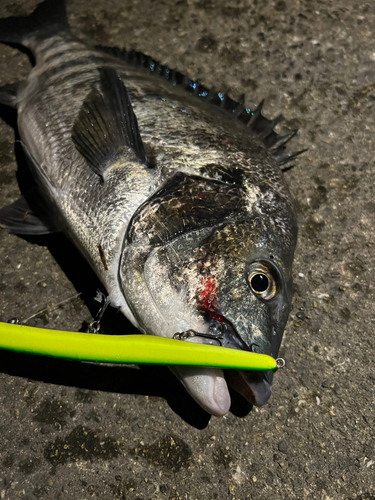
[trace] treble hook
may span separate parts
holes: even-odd
[[[222,341],[223,335],[216,336],[206,333],[201,333],[190,329],[186,331],[182,332],[178,332],[173,335],[173,339],[181,340],[185,340],[189,338],[196,337],[200,337],[214,340],[218,342],[220,347],[222,346]]]
[[[102,303],[99,310],[96,315],[95,319],[87,325],[86,333],[91,333],[98,334],[100,331],[101,321],[107,308],[110,304],[110,301],[108,297],[103,294],[100,290],[97,290],[97,294],[94,300],[95,300]]]

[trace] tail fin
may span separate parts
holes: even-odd
[[[23,17],[11,17],[0,19],[0,41],[6,43],[14,43],[23,45],[31,49],[34,42],[46,38],[60,31],[69,31],[69,27],[64,0],[44,0],[34,11],[31,15]]]

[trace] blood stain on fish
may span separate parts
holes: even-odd
[[[216,291],[217,287],[215,279],[213,277],[209,277],[202,280],[203,289],[199,291],[199,307],[205,311],[214,311],[217,305],[217,300]]]

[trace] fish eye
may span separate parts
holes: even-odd
[[[264,274],[258,273],[260,274],[255,274],[251,279],[250,283],[253,290],[258,293],[261,293],[266,291],[269,285],[269,280],[265,274]]]
[[[254,294],[260,298],[267,300],[271,299],[276,295],[277,291],[277,283],[274,274],[270,268],[264,264],[260,262],[254,262],[250,267],[250,271],[248,277],[248,281],[251,289]]]

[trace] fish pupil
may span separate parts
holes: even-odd
[[[254,291],[257,292],[262,292],[266,291],[269,285],[269,281],[267,277],[263,274],[257,274],[252,277],[251,281],[251,285]]]

